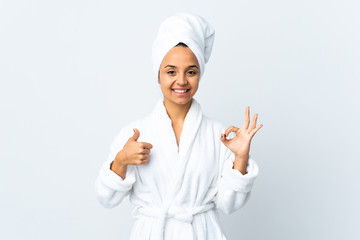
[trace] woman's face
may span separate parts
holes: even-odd
[[[173,48],[167,53],[162,62],[160,66],[159,73],[159,83],[160,83],[162,92],[164,96],[164,101],[169,101],[176,104],[184,105],[190,102],[192,98],[195,94],[198,88],[200,75],[200,71],[198,62],[196,57],[190,49],[189,47],[178,46]]]

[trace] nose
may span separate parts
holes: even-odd
[[[187,79],[186,74],[181,73],[181,75],[180,73],[177,81],[177,83],[180,85],[186,85],[187,83]]]

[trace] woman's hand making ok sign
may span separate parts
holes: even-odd
[[[228,147],[235,155],[234,169],[238,169],[241,173],[245,174],[246,170],[247,162],[249,157],[250,145],[252,139],[256,132],[263,126],[262,124],[256,125],[258,114],[254,114],[254,116],[251,124],[249,127],[250,121],[250,107],[246,107],[245,115],[245,119],[241,128],[236,127],[232,126],[226,129],[225,134],[222,134],[220,139],[226,147]],[[236,136],[230,139],[225,138],[232,132],[236,132]]]

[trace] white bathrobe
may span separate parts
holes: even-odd
[[[193,97],[192,104],[185,119],[178,147],[170,118],[163,103],[163,99],[159,99],[153,111],[145,118],[131,122],[122,128],[111,145],[109,157],[100,170],[95,186],[98,200],[104,206],[108,208],[117,206],[128,194],[131,202],[135,207],[134,214],[136,220],[133,226],[130,239],[137,240],[158,240],[162,239],[173,240],[206,240],[210,239],[219,240],[227,239],[219,223],[218,213],[219,209],[225,213],[231,213],[242,207],[248,200],[253,183],[258,173],[258,167],[255,161],[250,157],[245,175],[232,168],[235,155],[220,141],[221,133],[225,132],[226,127],[220,123],[203,115],[199,104]],[[153,145],[148,163],[141,165],[129,165],[124,180],[110,169],[110,164],[129,138],[134,134],[133,128],[137,128],[140,132],[139,142],[148,142]]]

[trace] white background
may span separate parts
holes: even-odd
[[[148,115],[162,94],[151,70],[151,46],[161,21],[178,12],[191,12],[203,16],[217,30],[213,52],[195,97],[200,103],[205,114],[228,125],[241,125],[246,105],[250,107],[251,115],[258,112],[263,128],[254,136],[250,153],[260,166],[260,173],[253,188],[251,199],[244,208],[231,215],[221,215],[223,225],[229,239],[275,239],[280,240],[359,239],[360,206],[359,96],[360,90],[360,3],[355,0],[319,0],[169,1],[69,1],[0,1],[0,159],[0,239],[114,239],[127,239],[132,225],[131,206],[127,199],[121,205],[109,210],[100,206],[95,197],[94,184],[100,166],[107,157],[110,144],[123,124]]]

